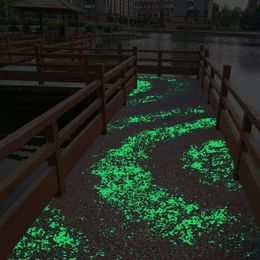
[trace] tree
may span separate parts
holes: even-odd
[[[7,18],[8,17],[7,10],[7,0],[0,0],[0,17],[6,17]]]
[[[259,7],[252,13],[247,10],[244,12],[241,18],[240,23],[242,28],[244,29],[255,30],[260,31],[260,7]]]
[[[253,15],[252,21],[253,23],[253,29],[258,30],[256,31],[260,31],[260,7],[258,7],[255,11]]]
[[[226,29],[232,28],[238,26],[240,23],[240,21],[242,13],[241,9],[239,8],[230,9],[228,6],[221,7],[217,4],[213,4],[212,15],[211,23],[215,28]]]

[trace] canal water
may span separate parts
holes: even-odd
[[[221,71],[224,64],[232,66],[232,74],[231,79],[237,89],[248,103],[256,109],[260,114],[260,39],[253,38],[209,36],[197,35],[194,33],[190,34],[178,33],[168,34],[170,33],[139,33],[140,38],[135,40],[125,41],[123,43],[123,47],[129,47],[136,46],[140,48],[170,50],[168,49],[185,50],[199,50],[200,45],[203,45],[210,50],[210,57],[217,68]]]

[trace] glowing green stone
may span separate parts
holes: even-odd
[[[220,183],[224,182],[225,188],[229,191],[234,191],[239,190],[241,186],[236,182],[232,179],[232,173],[234,166],[233,162],[228,149],[224,140],[211,140],[206,142],[199,146],[193,144],[186,153],[185,152],[181,160],[184,162],[183,169],[188,170],[192,173],[201,173],[199,176],[199,183],[211,186],[216,185],[216,183]]]
[[[133,90],[131,94],[129,95],[132,97],[137,95],[141,93],[147,92],[148,91],[152,88],[152,84],[150,82],[142,80],[138,80],[137,83],[137,88]]]
[[[184,85],[184,81],[180,78],[165,77],[151,76],[139,76],[138,79],[139,83],[136,90],[134,90],[130,96],[132,97],[129,101],[130,106],[131,105],[137,105],[150,103],[162,100],[166,97],[167,97],[174,93],[178,92],[182,92],[186,90],[188,86],[186,82]],[[143,97],[136,98],[135,95],[147,92],[151,90],[153,85],[153,80],[161,81],[167,83],[168,89],[164,94],[159,94],[147,95]],[[149,83],[150,85],[147,84]]]
[[[132,125],[148,123],[156,121],[158,119],[162,119],[176,115],[182,116],[192,114],[202,114],[206,111],[201,107],[196,107],[198,108],[178,109],[179,108],[168,110],[170,111],[161,111],[157,113],[143,114],[132,116],[118,120],[115,120],[107,126],[109,131],[116,130],[121,130]]]
[[[30,228],[14,249],[11,256],[7,259],[35,259],[35,255],[39,254],[43,256],[50,252],[55,256],[55,259],[78,259],[78,255],[87,257],[87,256],[91,259],[95,259],[105,254],[102,250],[98,250],[91,244],[89,239],[83,232],[72,227],[67,227],[65,222],[65,218],[62,214],[61,210],[57,209],[53,209],[48,205],[43,211],[48,213],[49,218],[40,217],[36,220],[35,225]]]
[[[100,176],[100,184],[96,188],[101,197],[107,200],[107,202],[116,205],[124,214],[127,220],[134,222],[145,222],[149,223],[150,231],[160,233],[163,238],[166,238],[174,244],[177,244],[179,240],[188,245],[194,245],[197,234],[209,233],[214,232],[217,237],[219,227],[226,223],[231,223],[237,221],[237,217],[229,214],[226,207],[206,210],[196,203],[189,201],[185,201],[184,196],[180,194],[171,194],[164,188],[160,187],[153,183],[152,173],[142,167],[142,161],[147,160],[149,151],[153,148],[155,148],[157,143],[169,140],[173,140],[185,134],[191,133],[197,130],[212,128],[215,124],[215,120],[211,118],[207,118],[198,120],[192,123],[187,123],[170,127],[165,127],[152,130],[146,130],[132,137],[127,138],[119,149],[112,149],[107,152],[106,156],[93,166],[92,174]]]

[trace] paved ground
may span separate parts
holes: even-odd
[[[83,157],[67,180],[67,191],[63,198],[55,198],[13,251],[10,259],[182,259],[260,259],[260,233],[256,226],[247,200],[239,184],[232,180],[231,175],[233,165],[221,133],[214,128],[215,121],[209,106],[205,106],[205,99],[200,92],[196,79],[166,77],[160,78],[139,76],[139,87],[129,99],[129,104],[120,110],[109,126],[109,134],[99,138]]]

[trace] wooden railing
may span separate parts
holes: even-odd
[[[36,152],[23,161],[11,171],[6,176],[0,184],[0,201],[1,205],[0,234],[0,259],[4,259],[54,195],[61,195],[65,192],[64,179],[81,156],[100,133],[106,133],[106,125],[120,106],[126,104],[127,97],[132,89],[136,87],[137,71],[141,73],[195,75],[200,78],[202,89],[206,92],[208,101],[212,106],[217,118],[217,128],[222,129],[235,164],[234,177],[240,179],[254,210],[258,224],[260,224],[260,151],[257,136],[260,130],[260,115],[248,104],[244,101],[230,81],[231,67],[225,65],[222,74],[217,70],[209,59],[209,51],[201,48],[200,52],[188,52],[128,49],[102,49],[80,48],[68,46],[46,46],[41,49],[36,48],[34,53],[30,53],[26,55],[35,55],[37,71],[12,75],[16,79],[35,80],[41,83],[45,81],[80,82],[86,83],[86,86],[22,128],[0,141],[0,160],[6,159],[26,144],[39,136],[44,140]],[[116,64],[95,64],[98,59],[112,60],[112,56],[116,60]],[[0,79],[11,79],[11,72],[0,72]],[[12,53],[12,55],[20,55],[21,53]],[[181,61],[185,65],[180,65]]]
[[[32,56],[24,55],[15,55],[21,53],[26,54],[32,52],[34,52],[35,46],[40,46],[41,48],[44,46],[47,48],[57,48],[61,47],[68,48],[71,53],[73,48],[95,48],[96,44],[101,42],[103,37],[101,33],[90,33],[88,34],[80,35],[76,35],[72,38],[68,40],[68,39],[62,42],[55,42],[53,39],[50,41],[54,43],[47,43],[51,40],[44,38],[31,39],[23,40],[12,40],[8,37],[4,40],[5,42],[0,44],[0,66],[11,65],[11,64],[15,65],[15,64],[30,60]]]
[[[106,133],[106,127],[108,122],[121,105],[126,104],[129,93],[136,87],[137,77],[136,56],[132,55],[112,69],[106,72],[103,64],[96,64],[96,79],[65,100],[4,139],[0,141],[0,162],[4,161],[27,143],[40,136],[43,141],[37,151],[30,155],[26,160],[22,161],[10,171],[8,173],[4,172],[6,177],[0,181],[0,201],[1,205],[0,212],[1,216],[0,223],[0,259],[5,259],[8,254],[25,233],[32,223],[41,213],[44,208],[54,195],[61,196],[65,191],[64,179],[70,172],[72,168],[95,139],[98,135]]]
[[[198,71],[199,55],[199,51],[180,51],[158,50],[151,50],[134,48],[137,56],[138,73],[149,73],[156,74],[160,76],[164,74],[187,75],[197,75]],[[66,52],[82,53],[91,54],[95,53],[98,54],[107,54],[128,55],[132,53],[133,49],[123,49],[120,43],[117,48],[113,48],[109,49],[105,48],[101,49],[101,48],[96,49],[92,48],[68,48],[60,46],[56,47],[50,47],[46,46],[44,47],[45,51]]]
[[[201,45],[200,56],[200,62],[199,77],[201,81],[201,87],[206,92],[207,100],[212,106],[217,118],[217,129],[221,129],[225,137],[233,159],[235,164],[234,173],[234,178],[241,181],[243,187],[250,200],[258,225],[260,226],[260,149],[260,113],[255,110],[251,105],[244,101],[244,99],[230,81],[231,71],[231,67],[226,65],[223,68],[223,72],[222,73],[218,71],[209,58],[209,49],[204,49]]]
[[[0,80],[10,81],[14,80],[39,82],[42,86],[46,81],[53,82],[71,82],[88,83],[96,78],[96,63],[104,63],[106,71],[132,56],[120,55],[98,54],[78,54],[55,52],[56,53],[41,52],[41,48],[37,47],[34,52],[28,53],[12,52],[8,54],[14,57],[25,57],[32,60],[34,62],[21,63],[23,64],[17,63],[22,67],[20,70],[18,65],[11,71],[8,67],[0,69]],[[28,71],[24,70],[24,66],[32,66],[32,70]],[[0,51],[0,55],[6,53]]]

